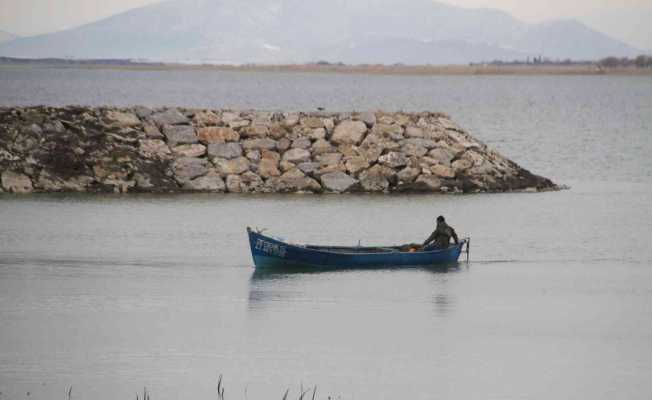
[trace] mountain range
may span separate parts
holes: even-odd
[[[556,59],[592,60],[608,56],[634,56],[639,50],[592,29],[575,20],[561,20],[538,24],[525,23],[504,12],[492,9],[467,9],[427,0],[169,0],[129,11],[80,27],[50,34],[18,39],[0,44],[0,56],[32,58],[52,57],[86,59],[116,58],[174,62],[233,63],[301,63],[321,60],[354,64],[368,63],[443,64],[458,64],[494,60],[509,60],[540,56]]]

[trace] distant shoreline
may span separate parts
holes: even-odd
[[[605,68],[594,64],[550,65],[499,65],[489,64],[467,65],[354,65],[332,64],[284,64],[280,65],[262,64],[231,65],[225,64],[192,64],[170,63],[142,62],[127,60],[77,60],[55,59],[21,59],[0,57],[0,67],[14,66],[98,69],[134,70],[153,71],[181,71],[254,72],[303,73],[369,74],[378,75],[559,75],[612,75],[635,76],[652,76],[652,68],[620,67]]]

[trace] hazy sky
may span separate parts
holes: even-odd
[[[520,19],[531,22],[537,22],[558,18],[577,18],[593,27],[613,36],[645,49],[652,49],[652,0],[443,0],[443,2],[460,6],[476,8],[480,7],[495,8],[506,11]],[[133,8],[157,2],[161,0],[0,0],[0,29],[21,35],[30,35],[55,31],[72,27]]]

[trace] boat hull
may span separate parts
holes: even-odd
[[[388,252],[374,252],[370,250],[378,248],[356,248],[309,246],[296,246],[253,231],[248,229],[249,240],[254,264],[257,269],[331,270],[340,269],[360,269],[406,267],[422,267],[443,266],[456,263],[466,242],[465,240],[446,249],[438,249],[433,251],[401,252],[397,250]]]

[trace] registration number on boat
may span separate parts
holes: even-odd
[[[283,246],[260,239],[256,241],[255,249],[274,256],[285,258],[287,250],[286,246]]]

